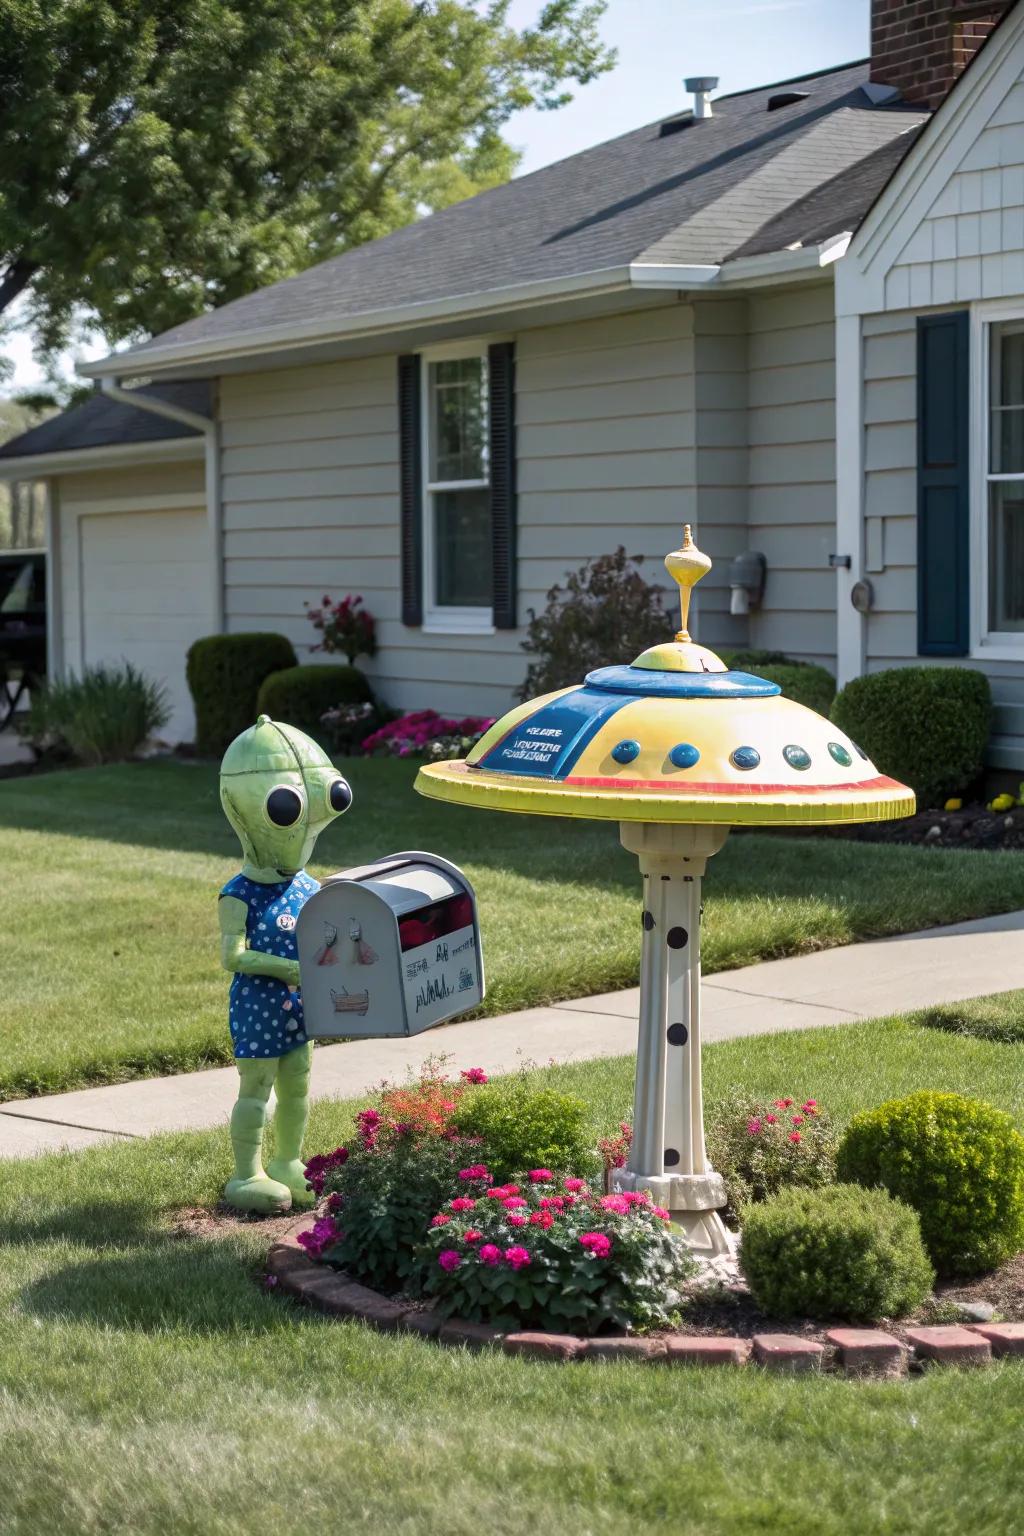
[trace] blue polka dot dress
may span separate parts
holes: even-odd
[[[300,991],[291,991],[284,983],[272,977],[235,972],[230,989],[229,1020],[235,1058],[279,1057],[307,1043]],[[303,870],[290,880],[272,884],[255,883],[240,873],[225,885],[220,894],[242,900],[247,905],[246,944],[252,950],[287,959],[297,959],[295,928],[298,915],[308,898],[319,889],[319,884]]]

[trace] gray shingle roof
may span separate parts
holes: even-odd
[[[860,88],[869,79],[866,61],[800,79],[806,98],[770,111],[767,107],[779,84],[715,100],[713,117],[699,122],[682,113],[666,134],[660,121],[507,183],[185,323],[121,355],[126,362],[145,364],[149,355],[181,344],[229,342],[239,335],[330,320],[340,326],[382,309],[477,295],[527,282],[563,279],[635,262],[717,264],[748,248],[761,231],[820,188],[892,142],[909,148],[907,130],[928,115],[896,105],[874,106]],[[816,227],[838,234],[855,223],[837,197],[817,211]]]
[[[97,392],[82,404],[53,417],[0,445],[0,460],[186,437],[199,437],[199,433],[189,426],[146,410],[127,405]],[[140,389],[137,393],[151,395],[201,415],[210,413],[210,385],[205,381],[166,382]]]

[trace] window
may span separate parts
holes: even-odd
[[[467,356],[423,360],[424,444],[423,574],[425,627],[476,630],[492,627],[493,575],[488,372],[486,356],[479,353]]]
[[[1024,634],[1024,319],[993,324],[989,328],[989,380],[988,439],[986,465],[987,564],[987,606],[986,625],[989,635],[1010,637]]]

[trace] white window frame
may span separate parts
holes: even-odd
[[[421,515],[422,531],[423,632],[429,634],[469,634],[481,636],[495,634],[492,605],[475,607],[440,606],[435,603],[436,573],[435,523],[433,497],[440,490],[490,488],[490,477],[475,480],[435,481],[430,480],[434,419],[434,392],[431,386],[431,366],[437,362],[479,357],[483,363],[485,386],[489,394],[488,368],[488,344],[479,340],[426,349],[420,352],[422,417],[420,426],[423,479]]]
[[[992,327],[1003,322],[1024,320],[1024,300],[1000,300],[972,305],[971,311],[971,333],[970,524],[971,657],[980,660],[1021,662],[1024,658],[1024,631],[991,631],[988,627],[989,603],[989,487],[993,481],[1024,480],[1021,474],[994,475],[989,473],[990,450],[990,376]]]

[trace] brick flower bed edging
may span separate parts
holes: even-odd
[[[961,1326],[921,1326],[906,1330],[910,1347],[883,1331],[871,1328],[836,1328],[827,1333],[828,1346],[786,1333],[760,1333],[748,1338],[678,1333],[648,1337],[620,1336],[586,1337],[533,1330],[505,1332],[481,1323],[442,1318],[433,1310],[398,1302],[310,1259],[297,1242],[297,1231],[309,1222],[305,1215],[269,1249],[267,1276],[283,1293],[330,1316],[358,1319],[381,1332],[412,1332],[439,1344],[476,1350],[501,1349],[506,1355],[556,1361],[631,1359],[647,1363],[742,1366],[752,1360],[765,1369],[789,1374],[838,1369],[853,1377],[904,1377],[910,1364],[974,1365],[991,1363],[994,1355],[1024,1357],[1024,1323],[984,1323]]]

